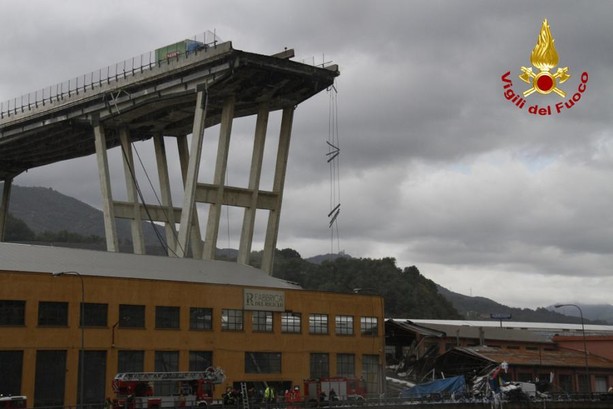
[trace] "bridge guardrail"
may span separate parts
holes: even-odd
[[[169,62],[171,60],[181,58],[200,51],[201,50],[190,50],[173,53],[173,58],[156,58],[156,49],[139,55],[77,77],[4,101],[0,103],[0,119],[28,111],[45,105],[59,102],[74,95],[78,95],[110,83],[121,78],[126,78]],[[207,47],[213,46],[222,41],[216,34],[210,31],[205,32],[194,36],[190,39],[203,44]],[[176,43],[162,48],[177,46],[181,43]]]

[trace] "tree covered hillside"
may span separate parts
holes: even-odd
[[[415,266],[399,269],[394,258],[377,259],[342,257],[316,264],[303,260],[298,252],[289,248],[276,252],[274,272],[275,277],[298,283],[305,289],[351,293],[356,292],[381,295],[385,300],[385,315],[390,318],[457,319],[462,318],[451,303],[438,293],[437,284],[423,276]]]

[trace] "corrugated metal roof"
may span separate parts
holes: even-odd
[[[489,340],[496,341],[512,341],[538,343],[551,343],[550,337],[533,331],[522,329],[516,329],[493,327],[476,327],[452,325],[440,324],[419,324],[425,327],[444,332],[449,337],[459,337],[465,339],[481,339],[481,331],[483,331],[483,337],[485,341]]]
[[[558,323],[529,322],[511,321],[485,320],[441,320],[419,319],[410,319],[411,321],[420,325],[438,324],[445,325],[479,327],[500,327],[512,329],[524,329],[532,331],[552,334],[557,333],[567,335],[570,333],[582,333],[582,324]],[[608,333],[613,334],[613,325],[601,325],[585,324],[585,329],[586,333]]]
[[[445,333],[437,330],[432,329],[412,323],[411,321],[407,320],[388,319],[386,322],[386,335],[389,331],[387,326],[392,325],[404,331],[407,331],[411,333],[415,333],[419,334],[423,336],[436,337],[441,338],[445,336]]]
[[[74,271],[84,275],[173,281],[250,286],[292,289],[301,289],[298,285],[272,277],[262,270],[233,262],[210,260],[199,260],[187,258],[174,258],[162,256],[140,255],[45,246],[38,246],[9,243],[0,243],[0,270],[6,271],[47,273]]]
[[[456,347],[446,353],[465,354],[488,360],[494,363],[499,363],[506,361],[509,365],[526,366],[561,367],[581,367],[585,365],[585,354],[579,351],[561,348],[558,350],[540,350],[510,349],[496,348],[484,346],[478,346],[474,347]],[[606,368],[613,369],[613,361],[597,355],[589,354],[588,361],[589,367],[594,368]]]

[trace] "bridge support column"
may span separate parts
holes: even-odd
[[[276,202],[269,214],[263,253],[261,269],[272,276],[274,257],[278,235],[283,192],[287,166],[292,128],[293,123],[294,107],[283,108],[283,111],[279,140],[273,185],[273,193],[276,194]]]
[[[13,178],[9,178],[4,180],[3,188],[2,199],[0,206],[0,242],[5,242],[5,235],[6,225],[10,200],[11,190],[12,186]]]
[[[235,102],[234,97],[230,97],[225,100],[221,118],[218,148],[216,162],[213,184],[216,189],[215,201],[210,206],[203,251],[203,257],[206,259],[215,259],[215,254],[218,236],[221,212],[224,201],[225,176],[226,176],[228,156]]]
[[[112,252],[118,252],[118,243],[111,189],[110,176],[109,172],[108,159],[106,149],[106,141],[105,132],[103,127],[96,118],[94,124],[95,148],[98,168],[103,207],[104,222],[107,251]]]
[[[195,206],[193,210],[192,221],[191,236],[190,241],[193,259],[202,259],[202,254],[203,244],[201,236],[198,214]],[[186,183],[189,155],[187,140],[187,135],[177,137],[177,146],[182,176],[183,184],[185,187]]]
[[[259,189],[262,167],[268,121],[269,113],[269,108],[268,103],[262,103],[259,108],[256,124],[251,164],[249,182],[248,188],[251,193],[251,199],[249,207],[245,207],[239,246],[238,259],[238,263],[248,265],[250,260],[250,255],[252,247]]]
[[[161,196],[161,204],[164,210],[164,215],[166,216],[165,225],[165,233],[168,249],[173,249],[173,251],[168,251],[168,256],[174,256],[173,252],[176,247],[176,239],[177,235],[175,223],[175,217],[171,192],[167,157],[165,147],[164,137],[158,134],[154,136],[154,144]]]
[[[129,134],[129,130],[123,127],[120,131],[120,140],[122,149],[123,157],[124,173],[126,184],[128,202],[132,205],[131,231],[134,254],[145,254],[145,249],[139,200],[136,187],[136,179],[134,163]]]
[[[206,90],[198,90],[193,126],[191,146],[184,187],[184,196],[177,245],[175,251],[178,257],[185,257],[188,239],[191,233],[193,215],[195,210],[195,197],[204,136],[207,102],[208,94]]]

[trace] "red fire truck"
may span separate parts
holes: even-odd
[[[27,408],[27,396],[6,396],[0,395],[0,409],[23,409]]]
[[[116,395],[113,401],[113,409],[146,409],[192,407],[205,407],[213,402],[214,385],[224,383],[225,375],[221,369],[211,367],[204,371],[184,372],[134,372],[118,373],[113,380],[113,389]]]
[[[323,406],[327,405],[332,401],[361,401],[365,399],[367,391],[365,382],[359,379],[342,377],[331,377],[327,378],[309,379],[304,381],[304,401],[309,406]]]

